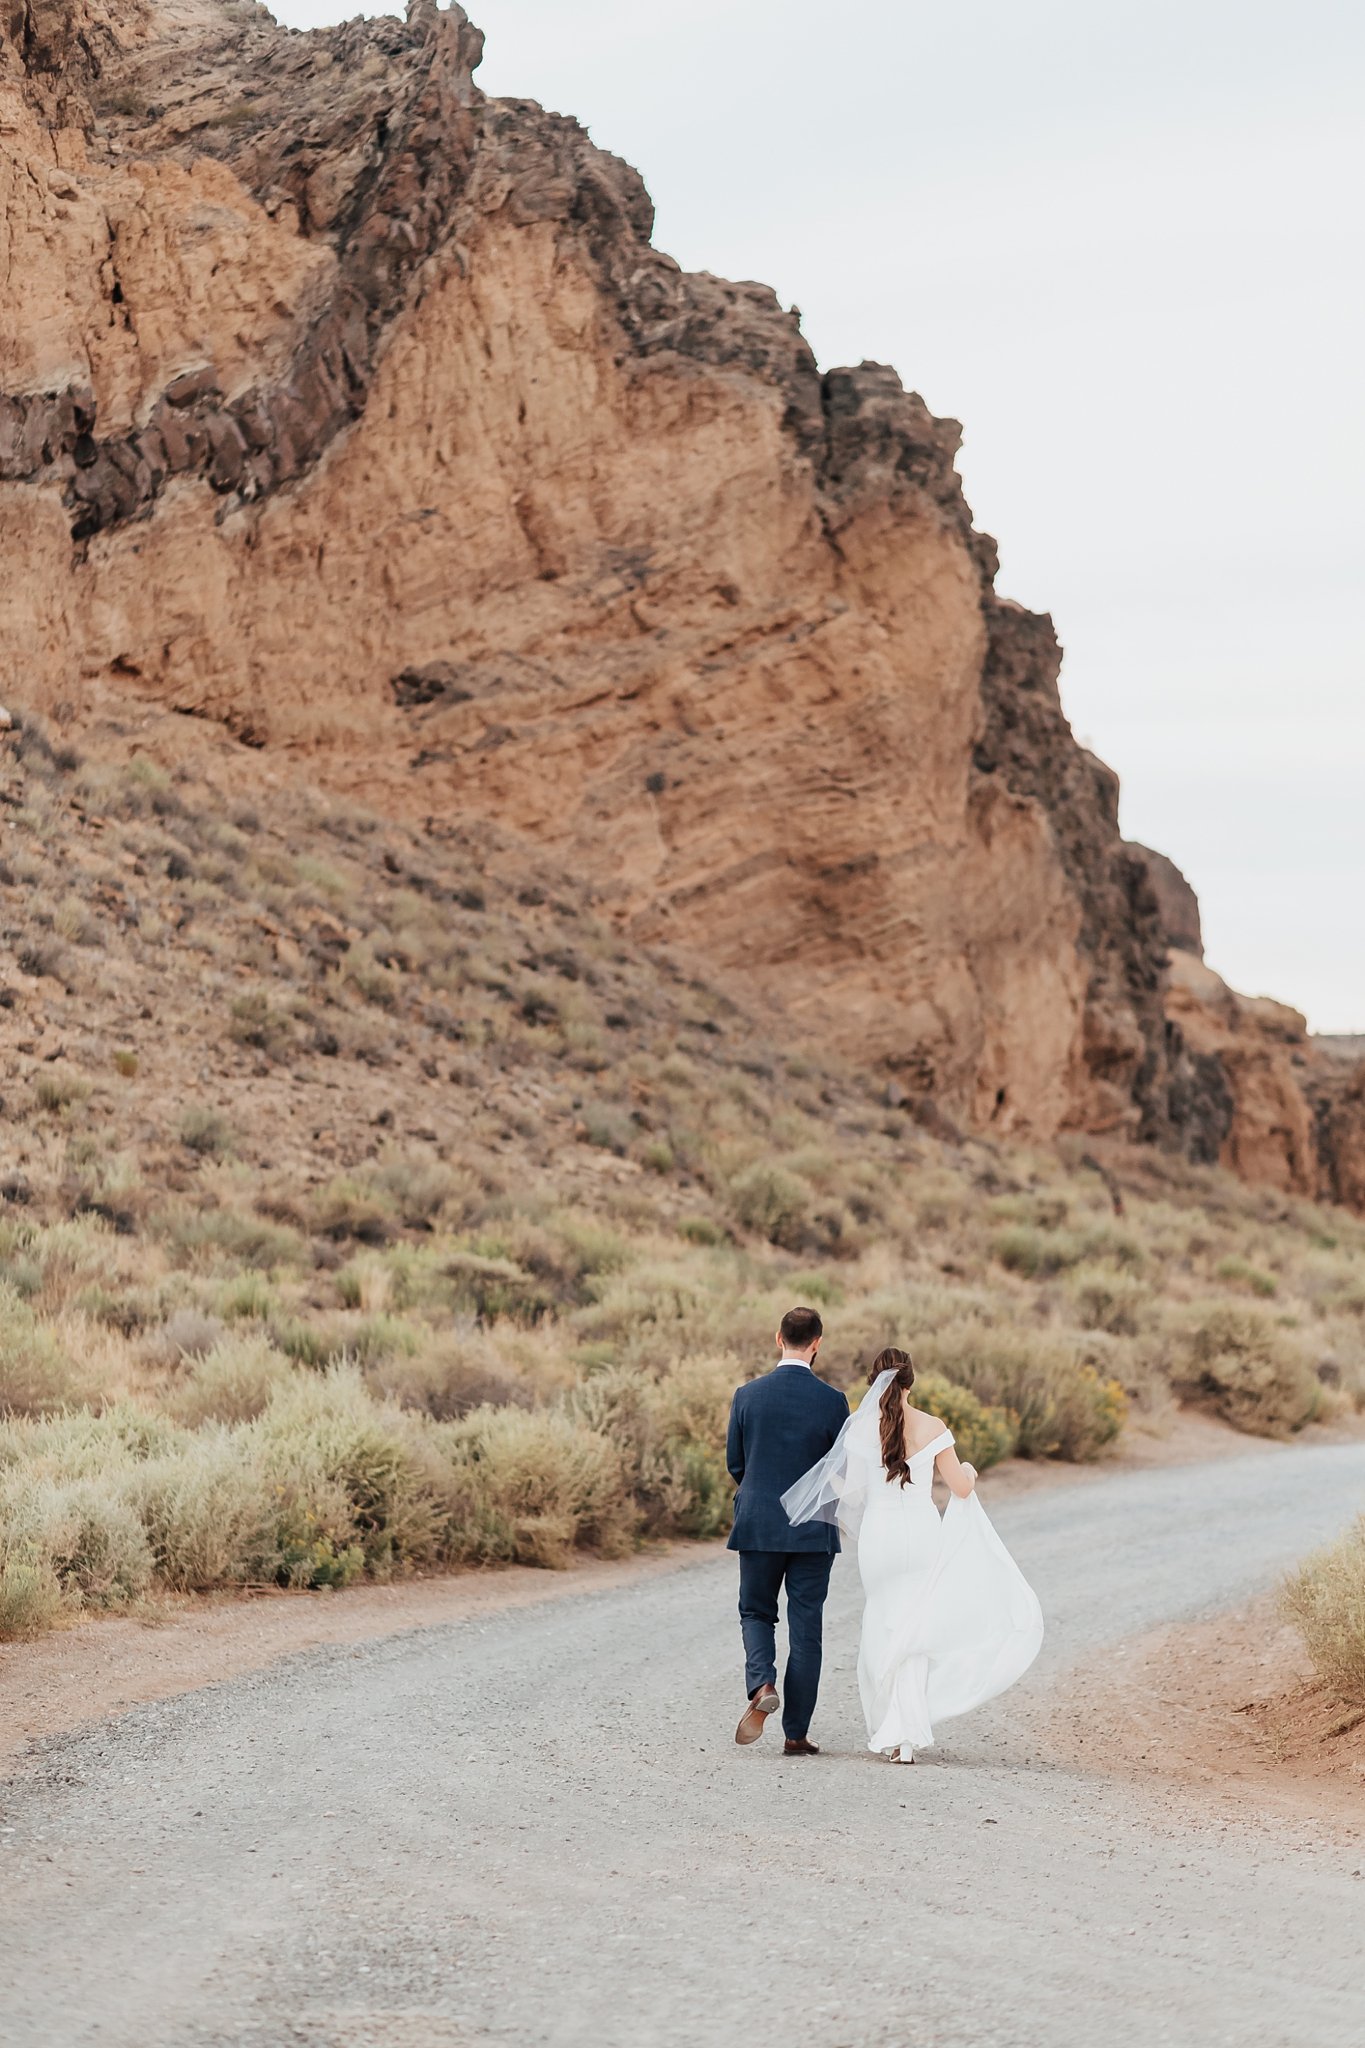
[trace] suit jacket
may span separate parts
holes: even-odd
[[[738,1487],[728,1548],[745,1551],[835,1553],[840,1547],[837,1527],[819,1521],[792,1526],[781,1503],[781,1495],[831,1448],[850,1412],[845,1396],[818,1378],[806,1365],[787,1363],[738,1388],[732,1400],[727,1445],[727,1466]]]

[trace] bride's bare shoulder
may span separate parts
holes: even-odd
[[[920,1444],[925,1444],[944,1432],[946,1426],[940,1418],[919,1409],[907,1401],[906,1407],[907,1421],[914,1432]]]

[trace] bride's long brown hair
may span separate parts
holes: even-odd
[[[910,1481],[910,1470],[906,1455],[906,1433],[903,1394],[913,1387],[915,1375],[912,1359],[908,1353],[895,1347],[886,1347],[875,1357],[868,1375],[869,1386],[884,1372],[891,1371],[895,1376],[884,1389],[880,1402],[880,1436],[882,1459],[888,1478],[896,1478],[903,1487]]]

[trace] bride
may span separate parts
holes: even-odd
[[[868,1392],[827,1456],[781,1496],[791,1522],[833,1521],[856,1547],[865,1596],[858,1673],[870,1749],[901,1763],[913,1763],[915,1750],[933,1745],[935,1724],[970,1711],[1012,1685],[1036,1658],[1044,1634],[1040,1605],[994,1530],[975,1493],[976,1469],[958,1459],[951,1430],[910,1402],[914,1368],[906,1351],[887,1347],[873,1362]],[[935,1468],[952,1496],[941,1518],[931,1494]]]

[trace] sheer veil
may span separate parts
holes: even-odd
[[[844,1425],[832,1449],[780,1497],[793,1525],[816,1520],[837,1525],[844,1537],[855,1541],[873,1482],[881,1473],[880,1410],[882,1395],[896,1374],[888,1369],[878,1376]]]

